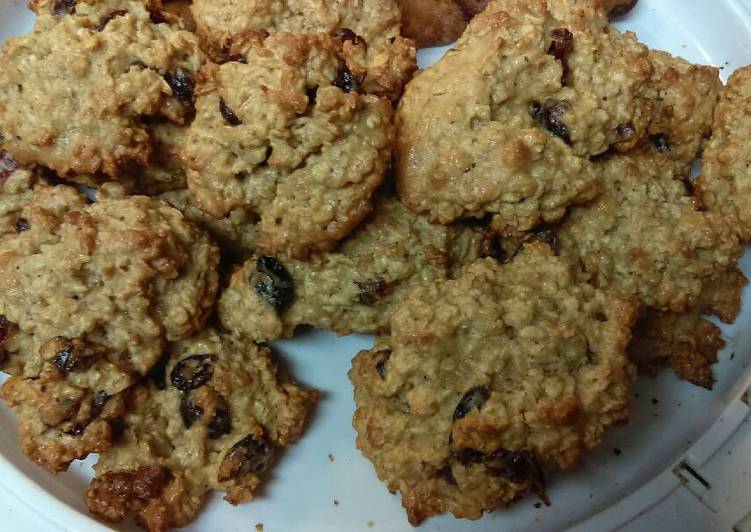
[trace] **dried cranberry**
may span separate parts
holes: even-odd
[[[194,94],[195,84],[191,76],[185,71],[181,69],[178,69],[174,72],[167,72],[164,76],[165,80],[171,88],[176,99],[186,107],[192,107],[195,102],[195,96]]]
[[[63,373],[68,373],[80,371],[90,367],[94,360],[94,357],[88,356],[78,356],[75,352],[73,345],[68,342],[58,349],[53,360],[53,364]]]
[[[391,288],[389,284],[382,279],[375,279],[361,282],[355,281],[355,284],[359,287],[358,302],[365,305],[373,305],[378,302],[381,298],[389,293]]]
[[[376,371],[380,378],[385,380],[387,371],[386,364],[389,359],[391,355],[391,351],[382,351],[381,353],[382,355],[376,363],[375,367]]]
[[[154,9],[156,10],[150,10],[149,13],[150,22],[154,24],[158,24],[167,23],[168,19],[163,11]]]
[[[54,0],[53,7],[52,11],[54,16],[60,16],[68,14],[72,14],[75,12],[76,4],[76,0]]]
[[[455,421],[463,418],[475,409],[480,410],[489,397],[489,390],[484,386],[480,386],[469,389],[463,396],[456,407],[453,416],[453,420]]]
[[[619,125],[615,129],[615,143],[625,142],[633,139],[636,134],[635,127],[633,123],[628,123]]]
[[[276,258],[269,256],[263,256],[258,259],[255,269],[251,274],[251,283],[254,284],[254,290],[264,301],[280,312],[290,305],[294,297],[294,283],[292,277],[283,265]]]
[[[560,138],[569,145],[572,143],[568,127],[562,120],[563,115],[571,108],[567,101],[554,102],[556,101],[547,101],[544,106],[537,102],[532,102],[530,114],[533,118],[542,124],[545,129],[554,135]]]
[[[204,385],[210,380],[213,375],[213,365],[211,359],[211,355],[205,354],[199,354],[186,357],[180,360],[173,369],[170,375],[170,379],[173,385],[179,390],[184,391],[196,389]]]
[[[347,66],[343,65],[338,74],[337,78],[334,80],[333,85],[337,87],[346,93],[359,90],[359,82],[351,72]]]
[[[219,470],[218,479],[221,481],[240,478],[248,474],[259,474],[265,471],[270,466],[274,456],[274,450],[272,446],[263,439],[257,439],[253,435],[249,435],[233,446],[226,454],[220,466]]]
[[[15,224],[15,229],[16,233],[20,233],[28,231],[31,229],[31,225],[29,221],[25,218],[21,217],[22,218],[18,218]]]
[[[612,8],[608,14],[609,19],[612,20],[622,17],[626,15],[635,7],[639,0],[628,0],[630,1],[620,3],[616,5]]]
[[[650,140],[660,153],[664,153],[670,151],[671,149],[670,141],[668,135],[663,133],[654,134],[648,136]]]
[[[4,181],[18,168],[18,164],[14,158],[9,155],[6,151],[0,149],[0,181]]]
[[[531,239],[547,244],[552,250],[556,251],[558,243],[557,232],[556,228],[548,225],[544,225],[537,228],[531,237]]]
[[[440,478],[444,479],[449,485],[456,485],[456,481],[452,471],[451,467],[447,465],[436,472],[436,475]]]
[[[568,58],[573,50],[574,46],[574,36],[568,29],[562,28],[552,30],[551,35],[552,40],[548,50],[548,54],[552,55],[555,59],[561,62],[563,69],[563,77],[566,78],[569,71],[568,62]]]
[[[96,25],[94,29],[98,32],[100,32],[104,30],[109,22],[114,19],[120,17],[124,16],[129,12],[126,10],[121,10],[117,10],[113,11],[106,16]]]
[[[220,98],[219,106],[220,112],[226,122],[231,126],[236,126],[242,124],[242,120],[236,115],[234,111],[227,106],[223,98]]]
[[[229,409],[227,406],[219,406],[215,411],[208,423],[207,428],[207,434],[210,439],[216,439],[230,432],[231,430],[231,419]]]
[[[340,39],[345,42],[348,41],[352,41],[356,45],[366,45],[365,40],[349,28],[341,28],[334,33],[335,37]]]
[[[70,436],[80,436],[94,420],[99,417],[110,397],[105,391],[98,391],[91,395],[91,405],[89,415],[84,421],[77,423],[70,429],[62,432]]]
[[[190,428],[194,423],[200,419],[203,414],[203,409],[192,401],[191,393],[187,392],[181,395],[180,410],[181,417],[186,428]]]

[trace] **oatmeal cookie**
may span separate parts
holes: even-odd
[[[636,6],[639,0],[591,0],[595,5],[597,7],[605,12],[610,20],[618,19],[628,15]]]
[[[736,221],[736,232],[746,241],[751,240],[751,153],[749,142],[751,135],[751,67],[744,67],[735,72],[724,89],[715,113],[712,135],[704,151],[702,173],[696,184],[696,189],[701,198],[704,207],[711,211],[727,214]]]
[[[647,310],[638,322],[634,330],[634,337],[629,347],[629,354],[641,372],[654,375],[665,366],[672,368],[679,378],[711,390],[715,381],[711,368],[718,360],[718,353],[725,345],[720,328],[700,316],[713,313],[726,323],[732,323],[740,311],[742,289],[748,281],[738,268],[718,272],[704,284],[697,307],[684,314],[677,314]]]
[[[625,354],[637,309],[634,303],[620,299],[577,280],[570,265],[541,243],[530,244],[505,266],[486,258],[465,268],[456,280],[426,284],[412,292],[391,317],[391,335],[378,338],[374,349],[357,354],[349,375],[355,387],[357,446],[373,463],[379,476],[391,491],[400,491],[411,524],[416,525],[426,518],[449,510],[457,517],[479,519],[483,513],[514,501],[531,490],[544,495],[543,467],[574,468],[587,450],[599,444],[607,426],[627,420],[629,413],[629,389],[635,373]]]
[[[144,197],[121,199],[104,198],[85,208],[67,213],[57,222],[40,229],[6,236],[0,242],[0,275],[5,289],[0,293],[0,314],[2,369],[13,376],[2,388],[2,396],[21,417],[21,436],[24,453],[51,471],[63,471],[72,460],[108,447],[111,429],[106,416],[111,409],[118,410],[116,397],[152,368],[160,357],[166,341],[179,340],[201,327],[214,304],[217,285],[218,250],[203,232],[184,220],[180,212],[158,201]]]
[[[275,0],[194,0],[192,10],[196,24],[196,31],[217,62],[243,51],[245,38],[250,33],[265,31],[271,34],[282,32],[305,34],[325,33],[338,36],[344,43],[343,56],[349,69],[360,82],[361,89],[366,92],[387,97],[396,101],[416,68],[416,54],[414,43],[400,36],[400,13],[396,0],[286,0],[282,2]]]
[[[448,44],[458,39],[466,27],[469,20],[487,6],[487,0],[397,0],[402,16],[402,35],[415,40],[420,47]]]
[[[133,167],[147,164],[150,152],[150,135],[139,119],[144,116],[160,114],[176,122],[182,122],[193,113],[193,77],[203,60],[196,37],[175,24],[154,22],[143,1],[124,0],[104,3],[122,8],[101,16],[54,15],[42,11],[30,34],[7,40],[0,51],[0,145],[22,163],[44,165],[56,171],[60,176],[74,178],[76,174],[102,174],[115,178],[129,173]],[[77,10],[89,3],[70,3]]]
[[[219,305],[219,315],[223,325],[242,337],[261,342],[291,336],[298,325],[305,324],[343,334],[376,332],[387,329],[392,311],[414,287],[422,283],[448,278],[455,267],[478,257],[481,253],[484,236],[468,228],[450,227],[430,224],[425,217],[412,214],[395,197],[379,198],[374,216],[335,251],[314,257],[310,262],[271,256],[254,256],[232,275],[230,285],[222,294]]]
[[[496,230],[511,234],[530,230],[540,222],[554,222],[562,218],[569,205],[590,201],[599,193],[598,180],[587,159],[616,145],[622,148],[631,147],[645,133],[651,107],[646,93],[652,70],[647,51],[631,34],[622,34],[607,25],[607,19],[586,2],[568,0],[542,1],[501,0],[490,3],[486,10],[474,18],[456,46],[435,65],[420,74],[408,85],[397,114],[397,153],[399,190],[404,203],[415,212],[428,212],[433,220],[447,223],[460,218],[492,214]]]
[[[86,496],[87,506],[94,515],[112,522],[120,522],[130,513],[134,513],[140,525],[152,532],[183,526],[193,520],[211,490],[224,491],[227,502],[238,504],[250,501],[265,471],[274,463],[276,451],[294,442],[300,437],[306,417],[317,401],[318,392],[305,390],[277,371],[266,348],[250,343],[242,343],[209,329],[192,338],[170,346],[168,363],[152,374],[152,382],[137,387],[129,396],[123,434],[113,447],[101,454]]]
[[[186,189],[164,192],[159,198],[182,212],[187,219],[192,221],[205,230],[211,235],[215,242],[219,243],[223,252],[228,252],[235,256],[240,256],[244,253],[252,252],[256,250],[259,217],[251,209],[240,207],[233,210],[224,218],[218,219],[207,214],[193,204],[190,192]]]
[[[51,186],[35,172],[19,167],[16,161],[5,152],[0,149],[0,237],[29,231],[46,232],[60,223],[63,216],[69,211],[82,209],[88,202],[87,198],[71,187],[61,185]]]
[[[704,281],[716,271],[734,265],[742,251],[737,238],[733,235],[731,222],[725,216],[698,211],[695,198],[690,196],[671,159],[662,156],[654,146],[647,146],[644,151],[612,156],[597,163],[598,172],[604,179],[605,191],[592,206],[575,208],[557,233],[560,252],[579,261],[586,275],[596,286],[641,299],[647,306],[663,311],[681,313],[696,306]]]
[[[390,105],[386,100],[355,92],[353,79],[340,58],[338,41],[324,35],[297,35],[281,33],[265,38],[257,38],[246,56],[246,62],[235,61],[205,67],[196,102],[197,115],[187,134],[184,153],[189,168],[188,186],[198,207],[219,219],[235,208],[249,208],[260,217],[258,244],[265,252],[304,256],[311,250],[328,250],[351,231],[372,209],[370,197],[381,182],[390,161],[393,136]]]

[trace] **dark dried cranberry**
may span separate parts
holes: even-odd
[[[219,468],[218,479],[222,481],[239,478],[250,473],[255,474],[259,474],[267,470],[273,460],[274,454],[274,449],[269,443],[262,439],[258,440],[254,436],[249,435],[237,443],[227,452]]]
[[[173,369],[170,375],[170,379],[173,385],[179,390],[184,391],[196,389],[204,385],[210,380],[213,375],[213,366],[210,354],[197,354],[188,356],[180,360]]]
[[[628,123],[619,125],[615,129],[615,143],[625,142],[633,139],[636,134],[635,127],[633,123]]]
[[[659,152],[664,153],[670,151],[671,147],[669,138],[667,134],[661,133],[649,135],[650,140]]]
[[[76,423],[70,430],[63,431],[66,435],[73,436],[80,436],[95,419],[99,417],[110,397],[105,391],[97,391],[91,397],[91,405],[89,415],[84,421]]]
[[[270,256],[263,256],[258,259],[255,268],[251,275],[251,281],[254,285],[255,292],[267,303],[276,309],[277,312],[281,312],[292,303],[294,296],[294,283],[292,278],[284,266],[276,259]]]
[[[165,13],[160,10],[155,9],[149,11],[149,17],[150,21],[154,24],[161,24],[169,22],[166,16]]]
[[[225,406],[219,406],[215,411],[208,423],[207,428],[208,437],[211,439],[216,439],[230,432],[231,430],[231,420],[229,408]]]
[[[337,87],[346,93],[359,90],[359,82],[351,72],[347,66],[343,65],[338,74],[337,78],[334,80],[333,85]]]
[[[28,219],[22,217],[16,220],[15,229],[16,233],[20,233],[28,231],[31,229],[31,225]]]
[[[547,244],[552,250],[556,251],[558,243],[557,234],[557,230],[553,227],[545,225],[536,229],[532,236],[532,239]]]
[[[479,386],[471,389],[466,392],[457,405],[453,414],[453,420],[455,421],[463,418],[475,409],[480,410],[489,397],[489,392],[487,388],[483,386]]]
[[[200,419],[203,414],[203,409],[192,401],[191,393],[183,393],[181,397],[180,408],[181,417],[186,428],[190,428],[194,423]]]
[[[365,40],[349,28],[341,28],[334,33],[335,37],[344,41],[352,41],[356,45],[366,45]]]
[[[53,7],[52,11],[54,16],[60,16],[68,14],[72,14],[75,12],[76,4],[76,0],[54,0]]]
[[[570,109],[568,102],[564,101],[557,102],[553,101],[547,101],[543,107],[537,102],[532,102],[531,113],[532,117],[543,125],[545,129],[565,142],[570,145],[571,143],[570,133],[568,127],[562,120],[563,115]]]
[[[639,0],[630,0],[625,2],[620,3],[613,7],[608,14],[609,19],[612,20],[622,17],[626,15],[635,7]]]
[[[568,58],[574,47],[574,36],[568,29],[564,28],[553,29],[551,33],[552,40],[548,50],[548,54],[552,55],[555,59],[561,62],[563,69],[563,76],[565,79],[569,71],[568,62]]]
[[[89,367],[94,362],[94,357],[86,356],[83,357],[77,356],[71,343],[67,343],[58,349],[53,360],[53,364],[63,373],[69,373],[83,370]]]
[[[178,69],[174,72],[167,72],[164,76],[165,80],[171,88],[176,99],[186,107],[193,107],[195,100],[194,90],[195,88],[195,83],[189,74],[185,71],[181,69]]]
[[[391,351],[382,351],[381,354],[382,355],[376,363],[375,367],[376,371],[380,378],[385,380],[387,371],[386,364],[389,359],[391,355]]]
[[[231,126],[236,126],[242,124],[242,120],[236,115],[234,111],[227,106],[223,98],[220,98],[219,106],[220,112],[226,122]]]
[[[0,149],[0,181],[4,181],[18,168],[18,164],[14,158],[9,155],[6,151]]]
[[[169,354],[164,354],[148,372],[148,376],[158,390],[162,390],[166,389],[166,368],[169,358]]]
[[[492,475],[500,476],[516,483],[531,482],[530,490],[538,496],[546,506],[550,504],[546,494],[546,484],[543,470],[533,453],[526,451],[511,451],[504,449],[500,449],[485,456],[484,462],[487,469]]]
[[[365,305],[373,305],[379,301],[384,296],[388,294],[391,290],[391,286],[382,279],[375,279],[361,282],[355,281],[355,284],[359,287],[358,302]]]
[[[117,10],[113,11],[103,18],[94,28],[98,33],[104,30],[109,22],[116,18],[124,16],[129,12],[126,10],[121,10]]]

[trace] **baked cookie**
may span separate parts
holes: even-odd
[[[610,20],[622,18],[627,15],[636,7],[638,0],[593,0],[594,4],[605,12]]]
[[[449,511],[459,518],[479,519],[483,513],[508,504],[532,490],[544,497],[543,467],[574,468],[587,450],[599,444],[607,427],[627,420],[629,413],[629,389],[635,373],[625,354],[637,306],[577,280],[570,265],[541,243],[532,243],[505,266],[487,258],[465,268],[456,280],[426,284],[412,292],[391,317],[391,335],[380,337],[372,350],[359,353],[349,374],[355,388],[357,446],[374,465],[379,478],[387,482],[390,491],[400,491],[411,524],[416,525],[429,516]]]
[[[713,313],[726,323],[732,323],[740,311],[742,289],[748,281],[738,268],[718,272],[704,284],[698,306],[685,314],[669,313],[647,310],[637,323],[633,333],[634,337],[629,347],[629,354],[641,372],[654,375],[665,366],[672,368],[679,378],[711,390],[715,381],[712,373],[712,365],[718,361],[718,353],[725,345],[720,328],[700,316]]]
[[[416,50],[413,42],[400,36],[400,13],[396,0],[288,0],[281,2],[274,0],[194,0],[192,7],[197,32],[215,60],[220,62],[244,51],[246,35],[257,32],[311,34],[325,33],[338,36],[343,42],[343,56],[349,69],[363,91],[383,96],[397,102],[403,88],[416,69]]]
[[[193,113],[193,76],[204,59],[194,35],[165,20],[155,22],[144,1],[122,0],[90,4],[86,2],[53,2],[52,6],[67,7],[59,15],[47,13],[42,7],[49,3],[38,2],[40,14],[30,34],[7,40],[0,51],[0,144],[21,163],[46,165],[62,177],[75,178],[76,174],[102,174],[115,178],[130,173],[132,167],[147,164],[150,152],[149,133],[140,121],[143,116],[160,114],[176,122],[182,122]],[[92,13],[67,15],[68,5],[77,12],[85,7],[91,8]],[[121,8],[104,15],[100,15],[101,5]]]
[[[646,146],[644,150],[622,155],[617,154],[597,163],[598,172],[604,179],[605,191],[591,206],[573,208],[569,217],[557,232],[559,252],[578,261],[586,275],[597,287],[609,289],[625,296],[637,297],[648,306],[663,311],[682,313],[696,306],[703,284],[717,269],[725,269],[735,264],[742,251],[732,229],[732,223],[722,215],[698,211],[696,199],[688,194],[681,175],[677,174],[672,160],[661,155],[656,146]]]
[[[190,192],[186,188],[162,193],[159,198],[182,212],[187,219],[192,221],[208,232],[211,236],[220,246],[223,252],[228,252],[234,256],[239,256],[255,251],[256,247],[258,228],[258,216],[249,208],[236,208],[223,218],[217,219],[207,214],[193,204]]]
[[[654,73],[649,85],[649,93],[653,108],[648,128],[648,139],[662,155],[674,161],[680,174],[686,178],[695,158],[699,156],[705,142],[710,136],[712,129],[713,114],[723,87],[716,67],[695,65],[665,52],[651,50],[649,54],[650,61],[654,68]]]
[[[184,156],[189,168],[188,185],[196,205],[218,219],[238,208],[249,208],[260,217],[258,244],[265,252],[304,256],[311,250],[328,250],[351,231],[372,209],[370,197],[380,183],[390,162],[393,137],[390,106],[387,100],[357,93],[356,84],[340,56],[340,41],[324,35],[297,35],[282,33],[265,38],[257,37],[243,60],[208,66],[202,71],[203,82],[197,87],[196,117],[189,129],[185,142]]]
[[[170,346],[168,363],[152,374],[152,383],[137,386],[129,395],[123,433],[114,446],[101,454],[85,499],[89,510],[97,516],[112,522],[119,522],[133,512],[139,525],[153,532],[184,526],[193,520],[212,489],[223,492],[228,503],[238,504],[250,501],[265,471],[274,463],[276,451],[294,442],[301,436],[306,417],[316,404],[318,393],[301,388],[284,375],[278,373],[267,348],[237,341],[208,329],[197,336]]]
[[[631,34],[623,34],[608,26],[607,19],[589,3],[570,0],[542,1],[498,0],[473,19],[453,50],[410,82],[397,112],[397,151],[399,192],[406,205],[416,212],[427,212],[433,220],[446,224],[457,219],[492,214],[495,229],[508,235],[528,231],[540,223],[560,221],[569,205],[588,202],[599,193],[599,181],[587,159],[612,147],[629,148],[645,133],[651,107],[646,93],[652,70],[646,49]]]
[[[483,250],[484,235],[465,227],[449,227],[430,224],[425,217],[412,214],[394,197],[379,198],[374,216],[335,251],[315,256],[308,262],[281,257],[255,255],[232,275],[229,286],[222,294],[218,307],[220,319],[224,326],[241,337],[260,342],[291,336],[298,325],[306,324],[343,334],[376,332],[386,329],[393,310],[415,286],[425,282],[447,279],[460,265],[479,257]]]
[[[61,219],[68,211],[81,209],[88,203],[87,198],[74,189],[63,185],[51,186],[34,172],[19,167],[16,161],[5,152],[0,149],[0,237],[31,231],[45,232],[59,224]]]
[[[218,250],[204,233],[185,220],[178,211],[158,201],[144,197],[120,199],[102,198],[92,205],[67,213],[37,229],[6,236],[0,241],[0,274],[4,288],[0,294],[0,315],[2,370],[14,376],[2,387],[1,396],[20,415],[22,449],[33,460],[53,472],[63,470],[73,460],[108,447],[113,420],[120,408],[118,395],[147,373],[160,358],[166,341],[180,340],[201,327],[214,304],[217,285]]]
[[[397,0],[402,16],[402,22],[401,31],[404,36],[415,40],[419,47],[442,45],[454,42],[462,33],[473,16],[482,11],[487,5],[487,0]]]
[[[696,184],[696,190],[705,208],[711,211],[727,214],[735,220],[737,233],[746,241],[751,240],[751,152],[749,142],[751,131],[751,67],[744,67],[735,72],[724,89],[715,113],[712,135],[704,151],[702,173]]]

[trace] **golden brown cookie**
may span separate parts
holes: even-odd
[[[185,140],[184,156],[189,168],[188,183],[195,205],[219,219],[238,207],[250,209],[260,217],[258,246],[267,253],[304,257],[312,250],[329,250],[360,223],[372,209],[370,197],[379,185],[390,162],[393,138],[392,111],[388,100],[357,92],[357,84],[341,58],[341,41],[325,35],[300,35],[281,33],[265,38],[256,38],[243,60],[208,66],[203,72],[196,105],[197,113]]]
[[[208,328],[197,336],[170,346],[169,359],[159,372],[152,372],[150,383],[140,385],[128,394],[127,411],[123,418],[124,430],[115,445],[100,455],[86,498],[87,507],[95,515],[112,522],[120,522],[129,514],[134,513],[138,523],[151,532],[160,532],[171,528],[184,526],[194,519],[212,489],[223,492],[228,503],[237,504],[250,502],[266,471],[275,461],[277,453],[300,437],[307,416],[317,402],[318,392],[303,389],[277,370],[267,348],[250,343],[241,344]]]
[[[429,283],[413,291],[392,315],[390,335],[380,337],[372,350],[359,352],[348,375],[355,386],[357,446],[374,465],[378,475],[392,492],[399,491],[410,522],[414,525],[433,515],[450,511],[457,517],[475,519],[532,491],[544,495],[543,467],[571,468],[578,464],[585,452],[601,442],[606,427],[628,419],[630,388],[634,373],[625,353],[637,311],[636,306],[578,280],[570,264],[555,255],[544,243],[529,244],[509,263],[503,266],[488,258],[466,267],[455,281]]]
[[[64,470],[72,460],[106,449],[112,438],[112,421],[121,413],[121,394],[154,366],[161,356],[166,341],[178,340],[201,328],[214,304],[217,287],[218,250],[203,232],[185,220],[178,211],[157,200],[136,196],[123,199],[100,198],[96,203],[55,217],[49,216],[35,228],[33,217],[31,230],[5,236],[0,242],[0,278],[4,279],[0,297],[0,314],[2,369],[13,376],[2,388],[2,398],[20,415],[22,447],[27,456],[52,472]],[[45,194],[37,188],[33,194]]]
[[[487,0],[397,0],[402,14],[402,35],[415,40],[419,47],[442,45],[452,43],[461,35],[470,19],[487,5]]]

